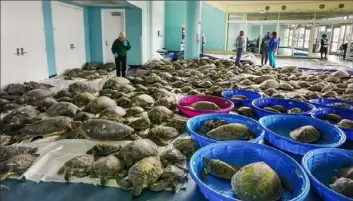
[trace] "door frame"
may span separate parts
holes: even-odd
[[[103,63],[106,63],[105,53],[106,55],[105,47],[104,26],[104,11],[113,12],[121,12],[123,17],[123,30],[126,34],[126,20],[125,9],[108,9],[102,8],[101,11],[101,22],[102,38],[102,51]]]

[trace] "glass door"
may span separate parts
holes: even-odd
[[[341,27],[334,27],[333,32],[331,43],[331,47],[330,51],[331,53],[335,53],[338,52],[339,45],[338,47],[340,33],[341,29]]]
[[[260,32],[261,30],[261,25],[252,24],[248,24],[247,41],[247,51],[257,54],[259,53],[259,49],[261,41],[263,37]]]
[[[227,45],[226,50],[229,51],[235,51],[236,49],[236,39],[239,34],[239,33],[241,30],[245,31],[246,24],[244,23],[228,23],[228,30],[227,41]]]

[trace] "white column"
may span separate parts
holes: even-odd
[[[315,35],[315,29],[317,25],[318,24],[312,24],[310,32],[309,43],[309,51],[308,49],[309,53],[308,56],[310,57],[312,56],[313,48],[314,41]]]

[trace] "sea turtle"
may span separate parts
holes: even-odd
[[[243,106],[237,109],[238,114],[248,117],[255,118],[256,116],[252,108],[251,107]]]
[[[15,141],[13,137],[9,135],[7,135],[0,133],[0,145],[1,147],[13,144]],[[0,149],[0,153],[1,155],[1,150]],[[1,159],[1,156],[0,157]]]
[[[323,115],[321,119],[329,122],[333,124],[337,124],[338,123],[342,120],[341,116],[333,113],[327,113],[329,114],[325,114],[324,117]]]
[[[243,95],[234,95],[230,97],[232,98],[230,99],[239,100],[247,100],[247,97]]]
[[[294,89],[294,87],[287,83],[280,83],[279,88],[280,89],[288,91],[293,91]]]
[[[126,125],[118,122],[102,119],[89,119],[81,124],[80,126],[70,132],[66,133],[67,134],[61,137],[64,138],[73,138],[82,137],[87,139],[105,141],[111,141],[120,140],[125,138],[131,135],[134,131],[134,129],[129,126]]]
[[[268,79],[270,80],[266,80],[262,82],[259,86],[260,88],[264,90],[267,89],[271,88],[276,89],[278,89],[280,85],[279,84],[278,82],[272,79]]]
[[[117,105],[122,107],[124,108],[128,108],[132,106],[132,102],[128,97],[124,96],[120,97],[120,98],[116,100]]]
[[[66,89],[63,89],[59,91],[54,95],[55,100],[56,99],[63,97],[72,97],[70,98],[74,97],[74,94]]]
[[[337,102],[335,103],[327,104],[327,106],[331,106],[345,108],[352,108],[352,106],[346,103],[341,102]]]
[[[22,105],[12,102],[7,102],[9,103],[6,103],[0,106],[0,111],[1,113],[5,113],[15,109],[21,107]]]
[[[103,119],[119,122],[123,122],[122,116],[123,118],[126,114],[126,110],[118,106],[115,107],[109,107],[100,112],[100,118]]]
[[[48,89],[34,89],[30,91],[29,91],[22,95],[18,101],[18,103],[23,104],[27,104],[34,105],[39,101],[46,98],[51,97],[55,94],[50,90]]]
[[[28,89],[25,85],[21,84],[12,84],[8,85],[8,86],[6,90],[9,93],[7,94],[14,95],[23,95],[26,91],[27,93]]]
[[[130,168],[128,172],[128,176],[123,179],[117,178],[117,184],[123,189],[127,190],[131,190],[132,196],[136,196],[140,195],[143,189],[152,185],[157,181],[162,174],[163,172],[162,164],[159,158],[157,157],[151,156],[153,157],[147,157],[141,160],[136,163]]]
[[[196,110],[217,110],[221,109],[218,105],[212,102],[206,101],[199,101],[194,103],[191,105],[191,109],[192,108]]]
[[[350,74],[345,70],[339,70],[337,71],[332,73],[331,75],[332,75],[339,78],[349,78],[350,76]]]
[[[282,113],[276,109],[272,107],[264,107],[263,109],[273,113]]]
[[[267,106],[274,109],[282,113],[287,113],[287,110],[284,106],[280,105],[270,105],[272,106]]]
[[[162,81],[161,77],[160,77],[156,74],[155,73],[151,73],[151,74],[147,76],[144,78],[146,83],[149,84],[151,84]]]
[[[179,131],[172,127],[162,126],[158,126],[151,129],[148,134],[148,138],[150,139],[158,145],[161,146],[165,146],[169,144],[171,140],[172,140],[179,135]]]
[[[209,121],[205,121],[202,125],[199,130],[201,131],[199,132],[206,133],[212,130],[213,129],[217,128],[223,125],[225,125],[228,123],[224,120],[207,120]]]
[[[329,185],[330,188],[336,192],[340,194],[349,198],[353,198],[353,180],[348,178],[341,177],[341,178],[334,177],[334,183]]]
[[[338,124],[339,126],[344,128],[353,129],[353,121],[348,119],[345,119],[341,120]]]
[[[167,124],[166,122],[165,126],[172,127],[176,129],[181,133],[185,132],[185,127],[187,120],[188,119],[184,117],[179,115],[175,115],[172,119],[168,119]]]
[[[58,102],[53,98],[48,98],[50,97],[43,99],[36,104],[37,109],[43,112],[44,112],[50,107],[54,104]]]
[[[86,92],[94,94],[98,92],[98,90],[90,85],[88,84],[87,84],[80,82],[76,82],[69,85],[68,89],[70,93],[77,95],[75,94],[79,94],[83,92]]]
[[[154,90],[149,89],[151,90],[152,97],[156,100],[158,100],[164,97],[169,97],[173,96],[173,93],[164,88],[157,88]]]
[[[166,167],[169,165],[176,165],[181,166],[186,163],[186,156],[177,149],[173,148],[172,148],[163,152],[160,156],[161,161],[164,167]]]
[[[163,169],[163,172],[158,181],[148,187],[152,191],[161,191],[170,188],[175,192],[179,191],[184,181],[187,180],[187,174],[183,169],[178,167],[174,165],[170,165]]]
[[[188,157],[191,157],[193,153],[195,153],[198,148],[196,143],[191,139],[185,138],[187,139],[178,139],[173,142],[173,147],[177,149]]]
[[[320,133],[314,126],[308,125],[307,126],[303,126],[294,130],[289,133],[290,137],[295,140],[304,143],[312,143],[320,139]]]
[[[232,123],[224,125],[223,125],[210,131],[206,133],[206,136],[216,140],[249,140],[253,139],[253,135],[251,131],[244,125],[239,123]]]
[[[96,117],[96,115],[91,113],[85,112],[80,112],[78,113],[72,118],[76,121],[80,121],[84,122],[82,121],[88,121],[86,120],[92,119]]]
[[[117,145],[105,144],[97,144],[87,151],[86,154],[90,154],[95,156],[97,158],[103,157],[116,153],[121,149],[121,145],[115,146]]]
[[[65,133],[73,129],[74,127],[74,123],[72,119],[68,117],[64,116],[58,116],[54,117],[51,117],[29,124],[25,126],[20,130],[22,137],[26,138],[29,137],[45,136],[56,135],[60,135]]]
[[[344,168],[339,169],[338,174],[340,177],[344,177],[346,178],[353,179],[353,166],[349,166]]]
[[[108,97],[104,96],[101,96],[93,100],[89,103],[88,104],[83,110],[85,112],[94,113],[92,114],[97,114],[101,112],[103,110],[110,107],[114,107],[118,105],[117,104],[115,101]]]
[[[303,112],[302,109],[298,108],[294,108],[287,110],[287,113],[290,114],[294,114]]]
[[[26,172],[28,168],[32,166],[33,162],[34,163],[38,156],[37,154],[20,154],[12,157],[6,161],[2,162],[0,166],[1,174],[1,180],[3,180],[12,175],[18,175],[20,176]]]
[[[234,167],[227,163],[218,159],[210,159],[206,157],[203,157],[202,159],[204,167],[201,176],[202,179],[205,180],[208,173],[209,173],[217,177],[230,180],[235,173],[240,169],[235,167]]]
[[[158,146],[152,141],[148,139],[139,139],[134,141],[127,144],[121,148],[119,152],[116,156],[123,160],[126,166],[127,167],[131,167],[133,164],[142,159],[151,156],[157,156],[158,154]]]
[[[238,171],[235,173],[231,179],[232,188],[235,192],[238,198],[244,201],[264,201],[262,200],[271,201],[276,201],[280,198],[282,194],[282,190],[281,179],[273,169],[264,162],[256,162],[248,165],[244,166]]]
[[[150,119],[146,116],[142,116],[138,118],[129,123],[128,126],[129,126],[134,129],[137,130],[143,130],[151,127],[152,124],[151,123]]]
[[[103,89],[116,89],[120,86],[124,86],[129,84],[131,82],[127,79],[122,77],[113,77],[115,78],[111,78],[104,83]]]
[[[78,112],[79,108],[75,105],[71,103],[67,102],[59,102],[55,103],[46,110],[45,114],[49,116],[50,117],[61,116],[65,116],[72,117]]]
[[[142,95],[137,95],[139,96],[134,97],[132,101],[134,106],[139,106],[145,108],[150,108],[153,104],[155,102],[154,98],[153,98],[150,96],[146,94],[140,94]]]
[[[176,102],[175,97],[171,96],[167,97],[163,97],[158,100],[154,103],[154,106],[164,106],[171,110],[175,110],[176,108]]]
[[[134,106],[130,108],[127,110],[127,112],[126,116],[131,116],[138,117],[142,115],[142,114],[145,110],[141,107],[137,106]]]
[[[174,116],[174,112],[163,106],[155,106],[150,110],[148,111],[148,115],[152,123],[157,124],[159,124],[166,121]]]
[[[37,89],[49,89],[54,87],[54,86],[50,84],[40,83],[32,81],[28,82],[24,82],[24,84],[26,87],[27,88],[30,90]]]
[[[11,157],[22,154],[34,154],[37,150],[37,148],[28,147],[22,146],[2,146],[0,150],[0,160],[1,162],[9,160]]]
[[[83,107],[85,106],[96,98],[94,95],[88,92],[83,92],[78,94],[72,98],[72,103],[78,106],[79,107]]]
[[[71,176],[75,176],[81,178],[90,175],[91,167],[94,161],[94,156],[89,154],[87,154],[83,155],[77,156],[69,160],[58,170],[58,174],[60,175],[64,174],[64,178],[66,182],[69,182]]]
[[[105,186],[106,183],[108,179],[115,179],[116,175],[123,169],[123,165],[121,161],[116,157],[114,155],[110,155],[99,159],[92,164],[90,175],[91,178],[99,177],[101,185]]]
[[[16,109],[10,113],[3,117],[3,123],[10,124],[29,124],[39,119],[37,118],[40,113],[34,106],[24,106]]]

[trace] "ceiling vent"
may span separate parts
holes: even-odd
[[[266,6],[265,9],[266,11],[270,10],[270,6]]]
[[[283,10],[286,10],[287,6],[286,8],[286,5],[284,5],[280,8]]]
[[[345,5],[342,3],[341,2],[338,6],[338,8],[343,9]]]
[[[319,7],[320,9],[324,9],[325,7],[325,5],[324,4],[320,4]]]

